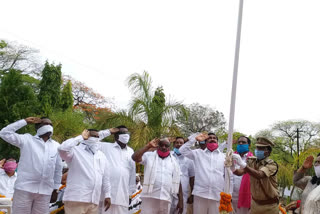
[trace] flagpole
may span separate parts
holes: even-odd
[[[229,122],[228,143],[228,151],[232,149],[233,132],[234,126],[235,105],[236,99],[237,80],[238,74],[239,55],[240,49],[241,27],[242,25],[243,3],[243,0],[240,0],[239,4],[238,21],[237,30],[236,45],[235,52],[234,65],[233,74],[232,89],[231,100],[230,109]]]
[[[241,28],[242,24],[243,4],[243,0],[239,0],[239,7],[238,16],[237,31],[236,42],[235,53],[234,64],[233,75],[232,88],[231,99],[230,108],[229,123],[228,138],[227,143],[228,141],[227,151],[227,155],[229,152],[229,155],[231,150],[232,152],[233,134],[234,124],[235,108],[236,96],[237,82],[238,72],[239,56],[240,48]],[[230,180],[231,172],[230,168],[228,167],[229,169],[226,169],[226,174],[227,176],[225,184],[225,192],[230,193]]]

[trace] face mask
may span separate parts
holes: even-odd
[[[4,165],[4,171],[7,172],[11,172],[15,171],[17,167],[17,163],[12,161],[8,162],[7,161]]]
[[[87,150],[93,153],[94,155],[97,152],[98,148],[99,138],[93,137],[89,137],[88,139],[83,141],[82,143],[86,145],[87,146],[86,149]]]
[[[249,151],[249,144],[238,144],[237,147],[237,152],[240,154],[244,153]]]
[[[181,154],[178,148],[175,148],[172,150],[176,153],[174,154],[180,155],[181,155]]]
[[[41,136],[49,132],[51,132],[50,137],[52,136],[53,132],[53,127],[50,125],[45,125],[41,127],[37,130],[37,136]]]
[[[158,155],[162,158],[165,158],[169,156],[170,152],[169,150],[165,152],[164,152],[159,149],[157,151]]]
[[[201,141],[201,142],[198,143],[201,144],[203,144],[201,145],[205,144],[205,141]]]
[[[89,143],[96,143],[100,142],[99,139],[100,138],[94,137],[89,137],[86,141]]]
[[[255,151],[255,155],[259,161],[260,160],[261,160],[265,158],[264,151],[261,151],[256,149]]]
[[[208,150],[212,151],[211,152],[217,149],[218,148],[218,144],[216,143],[207,143],[206,145]]]
[[[120,134],[118,140],[122,143],[127,144],[128,143],[130,139],[130,135],[128,134]]]
[[[320,178],[320,166],[314,166],[315,173],[318,178]]]

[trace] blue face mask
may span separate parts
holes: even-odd
[[[198,143],[200,144],[205,144],[205,141],[201,141],[201,142]]]
[[[241,154],[249,151],[249,144],[238,144],[237,147],[237,149],[236,149],[239,154]]]
[[[265,158],[264,151],[261,151],[256,149],[255,151],[255,155],[259,161],[260,160],[261,160]]]
[[[180,149],[174,148],[173,150],[177,155],[181,155],[180,151],[178,150]]]

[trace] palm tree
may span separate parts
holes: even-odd
[[[162,87],[158,87],[153,91],[151,78],[147,72],[143,72],[141,75],[136,73],[133,74],[128,77],[127,82],[129,88],[132,94],[132,98],[130,102],[128,111],[122,111],[114,113],[107,113],[103,116],[100,116],[100,118],[97,122],[99,128],[115,126],[122,124],[126,125],[131,132],[131,145],[134,149],[139,148],[146,144],[150,140],[156,137],[176,136],[181,134],[176,122],[177,115],[183,115],[187,118],[187,113],[182,103],[175,101],[167,101]]]

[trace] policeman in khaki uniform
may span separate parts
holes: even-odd
[[[279,214],[279,208],[278,206],[279,202],[279,195],[277,186],[277,179],[276,175],[278,171],[278,167],[277,163],[269,158],[273,147],[274,143],[267,139],[262,137],[258,137],[256,142],[255,157],[249,157],[247,163],[244,162],[238,154],[233,154],[232,156],[235,163],[239,165],[241,169],[234,170],[234,174],[239,176],[248,173],[250,176],[250,185],[252,198],[251,203],[251,214]]]

